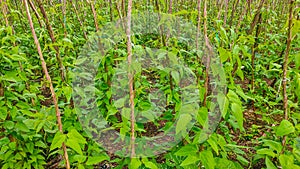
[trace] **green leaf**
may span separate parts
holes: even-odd
[[[149,162],[147,158],[143,158],[142,161],[142,162],[145,166],[146,167],[152,169],[158,169],[158,168],[155,163],[151,162],[150,160]]]
[[[276,155],[273,151],[273,150],[266,148],[262,148],[264,149],[259,149],[257,152],[257,154],[266,155],[270,156],[274,158]]]
[[[141,165],[142,164],[140,160],[136,158],[132,158],[130,163],[129,166],[130,169],[138,169]]]
[[[296,68],[299,68],[300,66],[300,52],[296,54],[295,55],[295,62]]]
[[[213,156],[213,153],[209,150],[205,150],[201,152],[200,153],[200,159],[202,163],[205,167],[205,169],[214,169],[216,165],[215,160]]]
[[[6,121],[5,120],[4,125],[5,128],[10,130],[14,128],[14,122],[10,121]]]
[[[228,58],[232,57],[231,56],[231,53],[225,49],[221,47],[219,47],[218,52],[219,50],[221,62],[224,62],[228,60]]]
[[[268,169],[277,169],[277,168],[273,163],[267,156],[265,160],[265,161],[267,168]]]
[[[249,163],[249,161],[242,156],[237,154],[237,155],[236,159],[242,164],[245,166],[247,166]]]
[[[63,86],[62,89],[65,95],[68,102],[70,101],[72,94],[72,88],[68,86]]]
[[[186,156],[192,153],[194,153],[198,152],[198,149],[196,145],[193,145],[190,144],[186,145],[179,149],[175,154],[177,156]]]
[[[21,121],[20,121],[16,123],[15,128],[21,131],[25,132],[29,132],[29,130],[27,126]]]
[[[94,165],[99,163],[105,160],[109,160],[109,157],[106,155],[100,155],[96,157],[88,157],[88,159],[86,163],[86,165]]]
[[[227,42],[228,40],[227,34],[225,29],[221,26],[220,28],[220,32],[221,38]]]
[[[43,141],[39,140],[40,141],[35,142],[35,146],[43,148],[47,148],[47,146]]]
[[[83,163],[85,160],[86,162],[87,156],[81,155],[74,155],[73,157],[74,161],[76,161],[80,163]]]
[[[0,107],[0,118],[1,120],[5,120],[6,118],[8,113],[7,108],[8,107]]]
[[[243,169],[237,162],[237,164],[232,161],[229,160],[224,158],[217,158],[216,163],[216,167],[214,168],[219,169]]]
[[[279,156],[279,161],[283,169],[290,169],[294,168],[293,165],[294,167],[293,163],[294,165],[294,159],[293,155],[289,155],[283,154]]]
[[[84,165],[80,164],[78,164],[77,168],[80,169],[85,169]]]
[[[271,140],[265,140],[262,142],[264,142],[263,146],[267,146],[271,149],[277,151],[275,152],[280,153],[282,150],[282,144],[279,142],[278,142]]]
[[[244,130],[243,125],[243,119],[244,121],[243,117],[242,106],[236,103],[232,103],[231,105],[231,109],[233,113],[233,114],[235,117],[239,126],[240,131],[241,130]]]
[[[295,130],[295,129],[292,123],[287,120],[282,120],[279,126],[277,127],[276,131],[275,135],[276,133],[276,136],[282,136],[287,135],[294,132]]]
[[[14,61],[26,61],[28,60],[24,57],[18,54],[13,54],[8,56]]]
[[[126,98],[124,97],[122,98],[121,98],[115,101],[114,104],[116,108],[119,108],[124,107],[124,102],[125,104]]]
[[[221,113],[223,118],[225,118],[226,115],[228,110],[229,105],[229,101],[227,97],[222,93],[218,93],[217,100],[218,103],[220,107]]]
[[[71,129],[69,133],[67,135],[69,139],[73,139],[77,141],[79,143],[86,144],[87,143],[84,137],[75,129]]]
[[[216,152],[217,155],[219,155],[219,150],[218,146],[217,142],[218,144],[217,140],[217,136],[218,135],[215,134],[211,135],[207,141],[215,152]]]
[[[200,161],[199,157],[193,154],[194,155],[189,155],[180,165],[180,166],[184,166],[192,164],[194,164],[199,161]]]
[[[180,81],[180,76],[178,72],[176,71],[171,71],[171,74],[176,84],[178,85]]]
[[[81,148],[77,140],[73,139],[67,139],[66,145],[74,150],[81,155],[83,155]]]
[[[56,148],[60,148],[62,145],[62,144],[66,139],[66,135],[62,134],[61,132],[57,132],[54,137],[51,144],[50,149],[50,151]]]
[[[74,64],[76,65],[80,65],[86,61],[87,59],[87,57],[82,57],[84,58],[80,58],[76,60]]]
[[[228,98],[231,103],[236,103],[241,105],[242,103],[238,96],[233,90],[229,90],[229,91],[227,95]]]
[[[192,118],[190,114],[183,114],[181,115],[180,116],[178,122],[177,120],[176,130],[176,134],[177,134],[183,130],[185,130],[187,128],[187,124],[189,124],[191,122]]]
[[[292,22],[293,24],[291,31],[291,35],[293,39],[294,38],[298,32],[299,34],[300,32],[300,21],[295,19],[294,18]]]

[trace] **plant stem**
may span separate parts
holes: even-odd
[[[57,120],[58,126],[60,132],[63,132],[62,128],[61,113],[59,109],[57,100],[55,92],[53,86],[51,78],[48,72],[46,63],[44,59],[40,45],[40,44],[37,37],[35,32],[34,27],[31,16],[30,14],[28,5],[27,0],[23,0],[23,1],[25,5],[27,15],[31,30],[34,40],[35,46],[36,44],[37,49],[41,62],[43,70],[45,74],[47,80],[49,84],[52,97],[55,108]],[[64,153],[64,155],[66,163],[66,168],[69,169],[70,169],[70,165],[67,152],[66,145],[63,143],[62,145]]]

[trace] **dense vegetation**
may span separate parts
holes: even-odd
[[[197,0],[96,0],[0,0],[1,9],[0,22],[0,167],[4,169],[9,168],[182,168],[230,169],[251,168],[283,169],[300,168],[300,37],[300,0]]]

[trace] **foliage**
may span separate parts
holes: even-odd
[[[197,81],[197,86],[191,89],[200,92],[197,96],[189,95],[189,101],[193,104],[183,104],[180,82],[184,69],[179,63],[172,69],[161,67],[154,69],[145,69],[142,65],[143,61],[134,63],[131,70],[137,72],[134,77],[135,97],[135,108],[141,112],[135,117],[152,123],[136,123],[136,136],[140,138],[145,135],[152,136],[159,132],[166,133],[173,131],[171,126],[176,126],[174,130],[175,136],[182,138],[179,143],[163,154],[151,157],[144,155],[134,158],[125,157],[107,152],[102,143],[97,142],[94,135],[110,138],[101,133],[99,129],[119,131],[123,141],[130,137],[129,106],[128,81],[119,81],[115,91],[110,86],[115,74],[126,77],[122,63],[126,60],[127,55],[125,38],[113,46],[111,50],[106,52],[99,65],[93,67],[98,71],[94,79],[89,80],[95,81],[95,85],[80,91],[72,83],[77,75],[78,65],[89,62],[79,57],[84,51],[85,46],[101,33],[96,32],[93,13],[87,1],[67,1],[66,16],[61,12],[63,4],[59,1],[48,0],[43,2],[55,35],[56,43],[51,42],[47,28],[36,1],[32,0],[40,17],[36,17],[31,9],[34,25],[59,102],[59,107],[62,112],[63,133],[59,131],[48,82],[44,76],[25,13],[22,1],[2,0],[0,4],[2,9],[0,35],[0,168],[64,168],[62,144],[66,144],[70,162],[72,168],[93,168],[100,167],[123,168],[204,168],[210,169],[239,168],[300,168],[300,122],[299,108],[300,90],[300,41],[299,0],[295,4],[293,10],[294,14],[291,47],[288,63],[287,80],[288,106],[289,114],[288,119],[284,119],[282,90],[283,58],[286,48],[288,5],[284,0],[275,4],[266,1],[260,11],[261,19],[256,25],[254,32],[249,34],[248,30],[255,17],[259,1],[253,1],[248,10],[248,2],[230,1],[227,5],[225,1],[208,1],[208,39],[213,46],[217,59],[212,61],[209,69],[205,64],[205,51],[189,47],[179,38],[169,39],[159,34],[132,35],[134,57],[140,56],[168,58],[171,62],[184,61]],[[171,7],[172,14],[162,15],[168,13],[169,1],[160,0],[155,3],[151,1],[134,1],[133,13],[138,14],[143,11],[161,13],[162,20],[177,16],[188,20],[197,27],[197,4],[193,1],[175,1]],[[120,1],[92,1],[96,9],[97,24],[102,28],[125,16],[126,10]],[[85,122],[79,118],[87,112],[81,112],[76,109],[74,91],[80,96],[82,106],[91,106],[84,91],[96,91],[95,103],[100,113],[89,116]],[[221,86],[220,90],[226,89],[214,96],[212,91],[205,88],[206,68],[217,81],[211,81],[211,86]],[[55,47],[58,47],[66,74],[66,81],[61,78]],[[149,91],[158,89],[163,98],[156,98],[149,96]],[[168,106],[163,108],[160,104],[152,105],[151,100],[159,99]],[[207,105],[203,105],[206,90],[210,92]],[[97,123],[97,119],[104,117],[108,124]],[[211,123],[221,121],[208,132]],[[203,4],[202,2],[200,21],[203,22]],[[81,77],[89,79],[90,74],[81,74]],[[160,48],[155,53],[149,48]],[[86,130],[85,123],[93,126]],[[200,32],[205,29],[201,23]],[[166,47],[164,43],[169,43],[171,47]],[[286,144],[281,143],[285,138]],[[220,10],[221,17],[217,17]]]

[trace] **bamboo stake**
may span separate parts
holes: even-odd
[[[9,26],[9,22],[7,16],[7,12],[6,1],[4,0],[4,2],[1,0],[0,1],[0,3],[2,7],[2,12],[4,16],[5,23],[7,27]]]
[[[74,9],[77,19],[79,22],[79,23],[83,30],[83,34],[85,39],[87,40],[88,39],[87,36],[83,23],[80,18],[75,4],[72,2],[72,0],[71,1],[71,3]]]
[[[289,54],[291,46],[292,36],[292,31],[291,33],[293,18],[293,12],[294,0],[290,0],[289,17],[288,26],[287,41],[287,45],[286,52],[284,57],[283,74],[283,97],[284,115],[284,119],[287,120],[288,120],[288,104],[287,87],[287,74],[288,64]],[[282,143],[283,147],[285,147],[286,143],[286,134],[283,138]],[[282,152],[283,154],[283,151]]]
[[[209,40],[207,34],[207,0],[204,0],[204,32],[205,44],[206,66],[205,74],[206,74],[205,78],[205,82],[204,86],[205,90],[204,99],[203,105],[206,106],[207,102],[207,98],[209,90],[209,74],[210,60],[210,56],[212,52],[212,48],[210,44],[209,45]]]
[[[287,121],[288,117],[288,106],[287,89],[286,87],[287,83],[287,71],[289,55],[290,50],[291,46],[292,36],[291,27],[292,29],[293,15],[293,8],[294,0],[290,0],[289,18],[288,29],[287,46],[285,55],[284,59],[283,72],[283,95],[284,101],[283,99],[284,105],[284,113],[285,115],[284,117]]]
[[[197,21],[197,27],[196,42],[196,47],[197,51],[199,48],[199,44],[198,39],[199,41],[200,27],[201,22],[200,24],[201,20],[201,0],[198,0],[197,3],[198,16]]]
[[[225,11],[223,23],[223,27],[226,27],[227,18],[228,12],[228,0],[225,0]]]
[[[47,29],[52,42],[54,44],[56,43],[56,39],[54,35],[54,32],[50,23],[47,15],[43,5],[41,1],[42,0],[37,0],[37,2],[39,6],[41,12],[45,20]],[[65,75],[64,68],[60,54],[60,52],[58,46],[54,45],[54,48],[56,52],[56,58],[59,65],[60,71],[60,73],[62,81],[65,81]]]
[[[95,27],[97,32],[99,31],[98,22],[97,20],[97,16],[93,3],[88,0],[86,1],[90,4],[92,11],[93,14]]]
[[[197,27],[196,42],[196,49],[198,52],[199,46],[199,38],[200,32],[201,12],[201,0],[197,0],[197,6],[198,14],[197,23]],[[197,78],[197,84],[199,83],[200,77],[199,73],[195,74],[198,76],[196,76]],[[200,63],[200,58],[197,54],[197,62]]]
[[[254,28],[256,25],[259,19],[259,16],[261,12],[261,10],[265,1],[266,0],[261,0],[258,8],[256,13],[250,26],[250,29],[246,32],[249,34],[251,34],[253,32]]]
[[[45,74],[47,80],[49,84],[52,97],[56,112],[57,121],[58,127],[60,132],[63,132],[62,128],[61,113],[59,109],[57,100],[55,92],[53,86],[52,81],[47,69],[47,66],[42,53],[41,47],[34,29],[34,27],[31,16],[30,14],[28,5],[27,0],[23,0],[26,10],[26,12],[30,26],[33,37],[34,38],[34,42],[37,48],[38,53],[40,58],[43,70]],[[64,155],[66,163],[66,168],[69,169],[70,169],[70,165],[68,157],[66,145],[63,143],[62,145],[64,153]]]
[[[231,13],[229,24],[229,28],[230,26],[231,28],[232,24],[236,10],[238,5],[240,1],[241,0],[237,0],[235,4],[235,2],[233,2],[233,8],[232,6],[233,9]]]
[[[39,18],[41,18],[34,5],[32,1],[31,3],[31,0],[28,0],[29,4],[31,8],[34,12],[35,15],[38,21],[41,28],[43,27],[42,22],[41,24],[41,19]]]
[[[130,102],[131,114],[130,112],[131,120],[131,158],[135,157],[135,130],[134,125],[135,125],[134,106],[134,93],[133,86],[134,84],[133,79],[133,75],[131,71],[132,70],[129,70],[128,74],[129,84],[130,98]],[[130,69],[132,62],[132,56],[131,37],[131,20],[132,4],[132,0],[128,0],[127,24],[126,31],[127,38],[127,42],[128,66]]]

